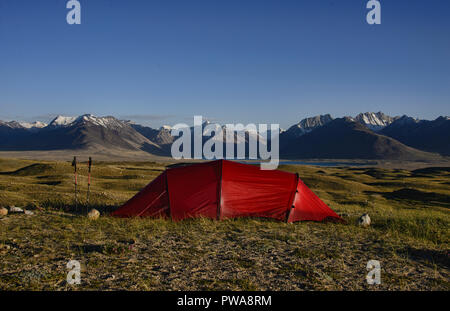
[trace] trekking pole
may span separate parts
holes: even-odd
[[[90,190],[91,174],[92,159],[93,158],[89,157],[88,168],[88,182],[87,199],[87,204],[89,204]]]
[[[74,192],[75,198],[75,211],[77,211],[77,162],[76,157],[75,155],[72,164],[73,168],[74,166],[74,180],[75,194]]]

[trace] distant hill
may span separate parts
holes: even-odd
[[[157,144],[160,148],[163,153],[170,155],[170,149],[171,145],[176,138],[171,135],[171,128],[166,126],[167,127],[162,127],[158,130],[153,128],[136,124],[130,123],[130,126],[136,131],[142,135],[149,140]]]
[[[422,120],[417,120],[407,116],[403,116],[382,130],[380,133],[395,139],[409,146],[426,151],[439,153],[443,155],[450,156],[450,117],[440,117],[432,121]]]
[[[318,128],[311,132],[303,135],[289,142],[283,142],[281,152],[281,157],[292,158],[314,158],[345,159],[399,159],[410,160],[431,158],[435,155],[414,149],[403,144],[391,138],[375,133],[359,123],[349,118],[340,118],[332,121],[323,126]]]

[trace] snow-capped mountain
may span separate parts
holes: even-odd
[[[358,114],[355,118],[355,122],[356,121],[370,129],[374,131],[379,131],[389,125],[399,117],[391,117],[381,112],[373,113],[375,112],[364,112],[366,113],[362,113]]]
[[[70,117],[58,115],[58,116],[53,119],[49,124],[48,126],[51,127],[56,127],[67,126],[71,124],[76,118],[77,117]]]
[[[353,158],[357,157],[396,158],[420,156],[427,157],[422,153],[407,148],[413,147],[421,150],[450,155],[449,145],[450,137],[450,120],[448,116],[440,117],[433,121],[418,120],[407,116],[393,118],[380,113],[362,113],[356,116],[333,119],[329,114],[306,118],[291,127],[286,131],[281,130],[279,139],[281,156],[296,157],[326,157],[331,158],[342,157]],[[172,143],[178,138],[171,135],[171,126],[163,126],[156,129],[117,119],[111,116],[99,117],[89,114],[78,116],[57,116],[47,125],[41,122],[0,121],[0,150],[63,150],[74,149],[99,150],[120,153],[120,150],[141,151],[157,155],[170,156]],[[257,141],[264,141],[258,132],[250,131],[250,133],[234,133],[235,144],[244,143],[247,151],[251,136]],[[217,141],[225,143],[226,128],[222,125],[223,136],[214,136]],[[211,122],[205,121],[202,125],[204,130]],[[203,143],[209,140],[211,136],[204,135]]]
[[[293,139],[281,146],[280,154],[284,157],[297,159],[302,158],[349,159],[385,159],[412,160],[428,158],[434,155],[406,146],[394,139],[374,132],[358,122],[356,122],[351,118],[345,117],[343,118],[338,118],[314,130],[299,137]]]
[[[450,156],[450,118],[441,116],[432,121],[415,119],[407,116],[403,116],[382,130],[380,133],[395,139],[409,146],[431,152],[437,152],[444,155]]]
[[[402,115],[404,116],[398,117],[390,124],[390,127],[391,129],[397,127],[408,125],[416,124],[422,121],[416,118],[410,117],[406,115]]]
[[[38,129],[46,127],[48,124],[38,121],[36,121],[31,123],[27,122],[20,122],[20,125],[25,128],[28,129]]]
[[[153,142],[157,143],[162,149],[166,151],[167,155],[170,155],[171,144],[179,137],[177,136],[172,136],[171,133],[172,128],[168,126],[163,126],[158,129],[153,129],[153,128],[136,124],[131,124],[132,127],[138,132]],[[247,150],[250,138],[253,138],[257,142],[259,141],[265,144],[267,140],[260,136],[257,130],[250,130],[251,131],[242,133],[235,131],[233,134],[234,142],[230,143],[235,145],[243,143]],[[206,126],[213,124],[207,120],[202,123],[203,141],[203,145],[206,141],[213,140],[215,143],[220,142],[225,144],[226,140],[226,126],[224,125],[214,129],[222,129],[222,135],[217,135],[213,128],[212,133],[208,133]],[[194,127],[187,128],[193,133],[194,131]],[[191,144],[195,143],[191,139]],[[191,150],[194,150],[192,144]]]
[[[91,114],[86,114],[77,117],[65,116],[59,115],[49,123],[49,127],[67,127],[72,126],[78,124],[83,124],[101,126],[107,128],[120,128],[126,125],[126,122],[117,119],[111,116],[101,117],[97,117]]]
[[[88,114],[77,117],[70,125],[79,124],[77,125],[84,124],[94,126],[98,126],[111,129],[120,129],[128,126],[128,125],[121,121],[111,116],[101,117],[97,117],[93,115],[89,114]]]
[[[299,137],[314,130],[315,129],[324,125],[333,120],[329,113],[325,115],[321,115],[313,117],[311,117],[303,119],[298,123],[292,126],[287,130],[284,133],[291,136],[295,137]]]
[[[157,154],[161,149],[159,145],[151,141],[136,131],[128,124],[110,116],[104,117],[98,117],[88,114],[76,117],[60,116],[55,117],[47,126],[37,125],[41,127],[28,128],[21,125],[17,122],[3,122],[5,126],[0,125],[0,145],[0,149],[7,150],[49,150],[72,149],[95,149],[99,150],[112,149],[118,149],[138,151],[142,150]]]
[[[153,129],[153,128],[133,123],[129,125],[136,131],[151,141],[157,144],[163,148],[166,148],[168,152],[170,150],[170,146],[173,142],[175,138],[171,135],[171,131],[170,127],[164,126],[159,129]]]
[[[374,131],[379,131],[390,124],[399,117],[391,117],[381,112],[374,113],[372,112],[359,113],[356,117],[349,116],[343,117],[347,120],[357,122]],[[295,137],[299,137],[314,130],[319,127],[323,126],[334,119],[328,114],[305,118],[298,123],[291,127],[285,133]]]
[[[22,129],[24,128],[19,122],[15,121],[1,121],[0,119],[0,126],[5,127],[3,128],[18,129]]]

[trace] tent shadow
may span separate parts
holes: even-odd
[[[77,215],[87,215],[91,209],[95,209],[99,211],[103,215],[107,215],[120,207],[115,205],[97,204],[89,204],[83,203],[75,204],[71,204],[55,203],[47,202],[43,204],[44,208],[56,210],[60,210],[70,214]]]

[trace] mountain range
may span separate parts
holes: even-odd
[[[354,117],[334,118],[328,114],[303,119],[280,134],[280,157],[296,159],[313,158],[342,159],[393,159],[416,160],[442,156],[450,156],[450,118],[442,116],[433,121],[419,120],[407,116],[393,117],[380,113],[365,112]],[[57,116],[48,124],[40,122],[27,123],[14,121],[0,121],[0,151],[32,151],[79,150],[100,151],[114,153],[130,151],[162,156],[170,156],[170,148],[176,137],[171,136],[171,129],[168,125],[157,129],[118,119],[112,116],[98,117],[88,114],[75,117]],[[242,137],[235,135],[236,142],[240,140],[248,144],[248,135],[257,135],[257,133],[249,133]]]

